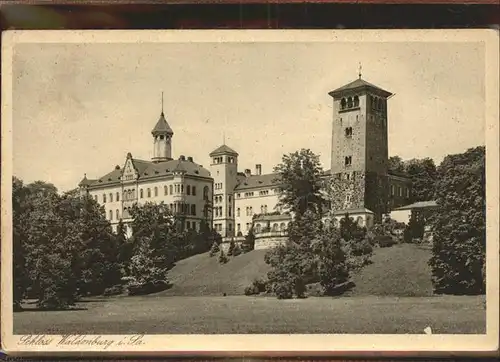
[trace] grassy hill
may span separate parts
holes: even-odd
[[[402,244],[391,247],[376,249],[372,258],[372,263],[361,270],[359,274],[354,276],[353,280],[356,285],[349,295],[364,295],[391,296],[431,296],[433,292],[431,278],[431,270],[427,263],[431,255],[431,251],[416,245],[410,244]]]
[[[266,250],[253,250],[253,251],[234,257],[230,257],[229,262],[225,264],[219,264],[217,255],[210,258],[208,253],[200,254],[177,262],[175,267],[169,273],[169,281],[174,285],[170,289],[154,295],[200,296],[203,295],[222,295],[224,292],[228,295],[243,295],[245,287],[251,284],[254,279],[266,276],[269,266],[265,263],[264,258]]]
[[[191,296],[214,295],[242,295],[246,286],[251,284],[254,279],[266,276],[270,268],[264,261],[265,250],[255,250],[230,259],[226,265],[218,263],[217,256],[209,257],[208,253],[198,255],[179,261],[175,267],[169,272],[169,279],[173,284],[172,288],[163,292],[155,294],[153,296]],[[375,249],[372,259],[373,263],[367,266],[357,275],[352,278],[356,285],[347,295],[352,296],[374,295],[379,296],[432,296],[431,274],[427,262],[430,256],[430,251],[411,244],[403,244],[387,248]]]

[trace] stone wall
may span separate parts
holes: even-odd
[[[342,173],[336,174],[332,176],[327,185],[327,191],[331,204],[332,210],[340,210],[352,208],[364,208],[365,188],[365,172],[351,172],[348,180],[346,174]]]
[[[286,232],[270,232],[266,233],[262,233],[255,236],[255,244],[254,249],[257,250],[264,249],[268,249],[284,243],[285,243],[288,238]]]

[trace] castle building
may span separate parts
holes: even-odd
[[[238,152],[224,144],[210,152],[210,171],[198,164],[190,157],[181,156],[176,159],[172,158],[172,142],[174,133],[162,113],[152,132],[153,156],[150,161],[135,159],[129,152],[122,167],[117,166],[112,171],[98,179],[89,180],[85,177],[79,184],[81,192],[89,194],[105,208],[107,217],[115,229],[120,218],[126,224],[130,223],[130,209],[134,203],[141,205],[148,201],[165,203],[173,213],[182,216],[187,229],[199,229],[201,221],[207,221],[223,238],[247,235],[253,225],[255,233],[269,232],[284,233],[292,216],[279,207],[280,184],[276,173],[262,173],[262,166],[258,163],[253,174],[249,168],[238,172]],[[362,226],[369,226],[383,218],[392,209],[409,204],[411,200],[411,182],[406,175],[395,173],[388,168],[388,101],[393,94],[364,80],[360,73],[358,79],[329,93],[333,100],[331,169],[324,172],[325,192],[331,203],[329,215],[335,224],[347,213]]]
[[[209,171],[202,166],[194,162],[193,158],[182,155],[176,159],[172,159],[172,139],[174,134],[162,112],[159,119],[152,131],[153,143],[153,157],[150,161],[134,158],[130,152],[124,161],[123,168],[118,165],[112,171],[97,179],[87,179],[86,174],[79,184],[80,194],[88,194],[104,207],[107,218],[115,231],[119,220],[123,221],[129,234],[133,231],[130,228],[131,217],[130,210],[134,204],[141,205],[147,202],[164,203],[175,214],[181,217],[185,228],[199,230],[202,221],[211,224],[211,206],[213,191],[213,180]]]

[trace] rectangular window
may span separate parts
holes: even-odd
[[[391,195],[394,196],[395,192],[395,190],[394,185],[391,185]]]
[[[190,229],[191,228],[191,224],[190,221],[187,221],[186,224],[187,229]]]
[[[231,217],[232,215],[232,208],[230,207],[228,207],[228,216]]]
[[[196,187],[194,186],[192,186],[192,188],[191,192],[193,196],[196,196]]]
[[[352,156],[346,156],[345,159],[345,166],[351,166],[352,162]]]
[[[241,230],[241,224],[238,223],[237,226],[237,231],[240,232]]]
[[[118,195],[120,195],[118,191],[116,194],[116,200],[117,202],[120,201],[120,196]]]
[[[111,192],[109,195],[110,202],[113,202],[113,195]]]
[[[103,194],[103,203],[106,203],[106,194]]]
[[[196,216],[196,205],[194,204],[192,205],[191,206],[191,215]]]
[[[191,193],[191,189],[190,185],[187,185],[186,192],[187,195],[190,195]]]

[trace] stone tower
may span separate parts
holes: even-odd
[[[329,93],[333,100],[332,152],[331,157],[332,192],[332,207],[335,211],[346,210],[356,210],[359,214],[364,209],[373,212],[375,221],[379,221],[387,211],[388,201],[388,150],[387,101],[393,94],[361,79],[361,73],[358,79]]]
[[[210,172],[214,180],[213,201],[213,210],[212,212],[214,229],[223,237],[230,237],[235,235],[235,231],[234,220],[235,216],[234,203],[234,191],[237,181],[237,175],[238,153],[224,144],[210,153],[211,161]]]
[[[161,162],[165,161],[172,160],[172,140],[173,132],[171,128],[165,118],[163,110],[163,94],[162,97],[162,109],[160,117],[152,131],[153,139],[153,153],[152,162]]]

